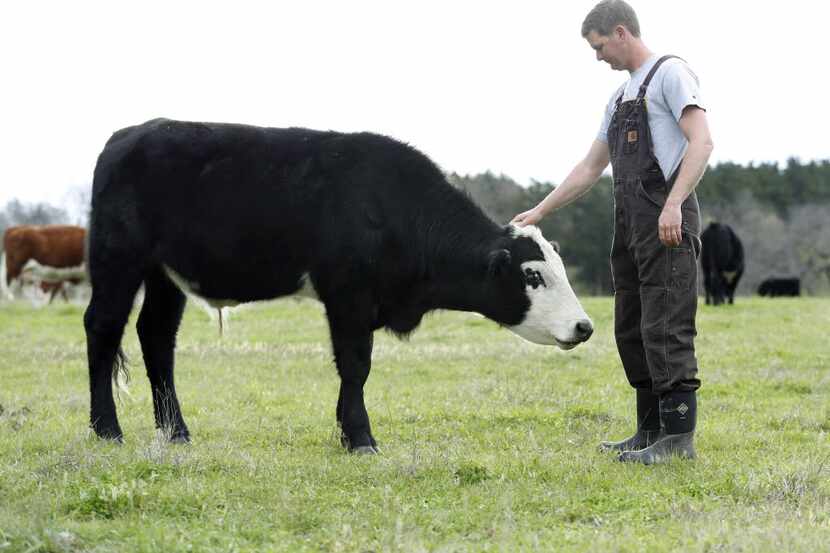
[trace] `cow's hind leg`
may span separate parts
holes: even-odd
[[[734,294],[741,277],[743,273],[743,269],[741,267],[736,273],[732,280],[730,282],[728,287],[729,303],[732,304],[734,303]]]
[[[105,278],[95,278],[99,275],[104,276],[102,270],[96,268],[92,281],[92,295],[84,316],[84,323],[87,339],[87,345],[91,400],[90,409],[90,420],[92,429],[101,438],[122,441],[123,435],[117,419],[115,404],[113,398],[112,384],[119,370],[124,368],[124,356],[120,349],[120,344],[125,326],[130,313],[135,295],[141,283],[141,275],[127,263],[120,272],[107,274]]]
[[[369,418],[364,404],[363,387],[370,373],[373,337],[368,318],[361,316],[362,309],[349,309],[342,305],[335,308],[327,305],[327,311],[336,366],[341,379],[341,383],[337,405],[337,421],[341,429],[341,443],[350,451],[362,453],[377,453],[376,442],[372,435]]]
[[[173,284],[159,267],[151,271],[145,281],[145,298],[137,323],[137,330],[152,391],[156,427],[163,430],[172,442],[189,442],[189,433],[182,416],[174,385],[174,354],[176,334],[181,320],[186,300],[186,295]]]

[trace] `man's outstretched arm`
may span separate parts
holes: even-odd
[[[595,138],[586,157],[575,166],[563,182],[548,194],[537,206],[514,217],[511,223],[518,226],[535,225],[548,213],[558,209],[570,203],[588,191],[598,180],[609,162],[609,151],[608,144]]]

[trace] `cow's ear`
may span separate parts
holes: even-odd
[[[505,273],[508,269],[511,263],[511,255],[508,249],[498,249],[489,253],[488,258],[488,276],[499,276]]]
[[[554,240],[550,240],[552,241],[549,241],[555,252],[558,254],[560,253],[560,246],[558,242]]]

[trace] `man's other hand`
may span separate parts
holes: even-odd
[[[659,238],[662,243],[667,246],[674,247],[680,245],[682,238],[681,232],[682,218],[682,214],[680,205],[667,204],[664,207],[659,218],[658,223]]]

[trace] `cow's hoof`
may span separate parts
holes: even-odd
[[[352,440],[351,441],[345,432],[341,432],[340,439],[341,445],[350,452],[357,452],[362,449],[367,448],[374,450],[367,453],[379,453],[377,447],[377,443],[373,436],[369,433],[360,433],[356,435],[356,439]],[[351,444],[362,444],[360,445],[354,445]],[[367,452],[361,451],[362,454]]]
[[[188,434],[178,434],[176,435],[172,435],[168,441],[172,444],[190,444],[191,440]]]
[[[103,441],[110,442],[115,444],[120,445],[124,444],[124,440],[123,435],[106,435],[96,434],[99,439]]]
[[[118,428],[100,429],[93,427],[92,429],[97,437],[102,440],[120,444],[124,444],[123,432]]]
[[[174,425],[158,425],[157,423],[156,430],[158,438],[172,444],[183,444],[190,443],[190,434],[188,429],[184,424]]]
[[[380,453],[379,449],[375,446],[369,445],[360,446],[353,448],[348,451],[351,453],[361,455],[374,455]]]

